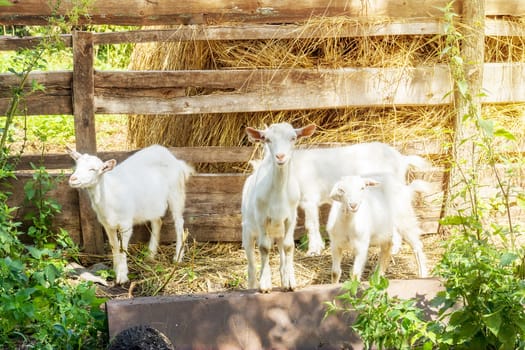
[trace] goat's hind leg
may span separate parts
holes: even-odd
[[[184,196],[181,194],[170,193],[168,200],[170,211],[171,211],[176,233],[176,251],[173,259],[176,263],[182,261],[184,254],[184,243],[186,239],[186,235],[184,229],[184,221],[183,217],[184,205]]]
[[[408,243],[412,250],[413,250],[418,268],[419,277],[424,278],[428,277],[427,263],[426,256],[423,249],[423,245],[420,239],[421,230],[417,227],[411,227],[413,228],[408,228],[402,231],[400,231],[402,235],[404,240]]]
[[[151,220],[151,233],[148,248],[148,254],[147,258],[151,260],[153,260],[157,253],[158,247],[160,240],[160,232],[162,225],[162,218],[159,218]]]
[[[325,247],[325,244],[320,232],[319,213],[319,209],[318,204],[314,201],[303,201],[299,204],[304,211],[305,224],[304,224],[307,232],[308,242],[308,246],[307,255],[313,256],[316,255],[320,255]]]

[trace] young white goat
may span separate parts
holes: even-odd
[[[294,157],[296,161],[292,164],[293,172],[296,177],[300,187],[301,197],[299,205],[304,211],[305,219],[305,227],[308,237],[308,255],[319,255],[326,246],[320,233],[319,214],[319,208],[322,204],[331,203],[330,192],[335,183],[343,176],[367,174],[372,173],[392,173],[401,181],[405,182],[406,174],[410,165],[419,168],[427,166],[427,161],[421,157],[413,155],[403,155],[394,148],[386,144],[378,142],[372,142],[332,148],[300,149],[295,151]]]
[[[154,256],[157,251],[162,220],[168,206],[172,214],[176,232],[176,248],[175,261],[180,261],[183,257],[184,227],[183,212],[185,204],[185,189],[186,181],[193,172],[193,168],[177,158],[165,147],[158,145],[153,145],[137,152],[117,166],[115,159],[104,161],[95,156],[68,149],[68,153],[76,161],[76,169],[69,179],[69,185],[74,188],[85,189],[89,196],[92,207],[105,230],[112,249],[114,269],[116,273],[116,283],[121,284],[128,281],[128,271],[126,255],[128,244],[132,234],[133,225],[151,221],[151,235],[149,243],[150,258]]]
[[[252,141],[259,141],[265,144],[264,159],[255,167],[254,171],[247,179],[243,187],[241,211],[242,215],[242,240],[248,263],[248,288],[257,288],[254,245],[258,245],[261,257],[261,266],[259,288],[260,292],[270,292],[272,288],[271,270],[269,263],[269,253],[275,241],[280,255],[280,263],[281,285],[286,290],[294,290],[296,286],[293,261],[294,249],[294,230],[296,225],[297,209],[300,196],[299,187],[290,169],[291,165],[294,161],[292,155],[295,142],[298,138],[310,136],[315,130],[315,125],[309,125],[299,129],[295,129],[288,123],[271,124],[266,130],[258,130],[247,126],[246,131]]]
[[[384,273],[390,261],[393,233],[396,228],[404,240],[410,245],[415,255],[420,277],[427,277],[426,259],[423,250],[422,244],[419,238],[421,232],[416,214],[412,206],[413,192],[429,192],[429,183],[418,179],[407,185],[398,179],[393,174],[377,174],[369,177],[355,176],[344,176],[333,187],[330,196],[334,201],[331,208],[327,225],[327,230],[329,234],[332,254],[332,283],[338,283],[341,275],[341,261],[343,250],[347,248],[353,249],[355,255],[352,276],[360,280],[367,258],[369,245],[378,245],[380,249],[379,269],[380,273]]]

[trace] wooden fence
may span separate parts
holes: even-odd
[[[252,70],[248,69],[172,71],[99,71],[93,67],[95,45],[160,41],[272,39],[334,36],[333,32],[327,33],[299,24],[315,16],[382,17],[389,17],[391,21],[364,25],[352,20],[336,31],[342,37],[385,35],[400,35],[443,34],[442,14],[437,8],[445,6],[448,1],[426,1],[424,6],[417,0],[399,0],[367,2],[331,1],[329,5],[322,1],[279,2],[240,0],[224,2],[194,1],[180,2],[171,0],[162,2],[131,1],[122,6],[116,0],[94,1],[90,15],[82,18],[80,23],[135,25],[184,24],[174,30],[138,30],[109,33],[96,33],[77,31],[61,37],[65,45],[73,48],[73,71],[32,72],[29,78],[45,85],[45,91],[33,93],[24,100],[22,111],[28,115],[68,114],[74,116],[77,150],[84,152],[97,152],[94,114],[144,114],[189,115],[199,113],[222,113],[385,106],[443,105],[451,103],[451,99],[445,97],[452,87],[447,66],[383,68],[299,69]],[[240,241],[240,195],[245,174],[198,174],[189,183],[185,226],[196,240],[220,241]],[[68,230],[87,252],[102,252],[104,240],[101,230],[84,196],[62,182],[54,194],[64,207],[55,224]],[[506,103],[525,102],[525,64],[518,62],[484,64],[483,87],[486,93],[483,103]],[[525,15],[525,4],[518,0],[501,1],[487,0],[485,34],[492,36],[525,36],[525,25],[504,19],[505,15]],[[245,162],[252,156],[253,147],[185,147],[171,149],[177,156],[192,163]],[[13,1],[13,6],[0,8],[0,25],[44,25],[51,12],[47,1],[34,0],[22,2]],[[441,206],[443,169],[435,169],[420,175],[435,183],[436,193],[431,202],[419,209],[426,232],[436,232]],[[415,140],[395,145],[402,152],[425,156],[441,154],[441,146],[429,140]],[[38,156],[23,156],[19,166],[19,181],[14,182],[12,202],[20,205],[23,185],[30,162],[39,162]],[[34,47],[41,38],[0,37],[0,51]],[[12,74],[0,74],[0,111],[6,111],[10,98],[10,88],[18,83],[18,78]],[[74,162],[65,154],[48,154],[42,162],[49,169],[71,169]],[[163,242],[173,241],[175,236],[168,217],[163,228]],[[206,88],[207,95],[185,96],[184,92],[187,87]],[[99,153],[102,158],[124,159],[130,152]],[[455,1],[455,11],[461,13],[462,1]],[[66,14],[68,10],[65,2],[57,14]],[[142,239],[147,232],[144,228],[135,238]],[[305,230],[299,224],[298,234]]]

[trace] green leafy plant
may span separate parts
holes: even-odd
[[[413,299],[402,300],[388,295],[387,290],[389,283],[387,279],[379,274],[378,269],[371,275],[368,288],[363,288],[359,281],[355,280],[346,281],[342,286],[343,293],[337,297],[337,300],[327,303],[327,314],[338,312],[354,311],[357,315],[355,320],[351,327],[362,339],[366,348],[370,349],[374,346],[380,349],[431,349],[436,342],[436,335],[424,314],[423,310],[416,305],[417,301]]]
[[[24,186],[25,196],[25,203],[34,205],[34,210],[30,210],[25,214],[24,219],[29,220],[31,224],[28,229],[27,233],[33,240],[37,247],[44,247],[45,244],[51,242],[54,235],[52,228],[52,218],[61,211],[61,207],[57,200],[48,196],[49,192],[56,188],[58,182],[61,181],[61,177],[55,177],[49,174],[43,166],[37,167],[33,164],[31,164],[33,170],[32,179],[27,181]]]
[[[469,145],[473,158],[468,161],[457,156],[453,157],[451,165],[460,175],[460,180],[454,185],[451,197],[455,211],[442,219],[441,224],[448,229],[450,237],[446,243],[445,251],[434,272],[443,280],[444,289],[430,303],[437,311],[437,320],[424,320],[413,301],[388,298],[385,289],[388,283],[372,275],[369,287],[361,291],[356,281],[346,282],[343,287],[347,292],[340,296],[343,306],[333,303],[329,304],[329,311],[354,311],[358,314],[352,328],[361,336],[367,347],[374,345],[380,348],[410,348],[414,347],[448,349],[525,349],[525,250],[519,243],[518,238],[524,234],[523,228],[513,220],[512,207],[524,207],[524,196],[519,187],[514,185],[524,166],[524,158],[496,149],[501,144],[513,145],[516,139],[512,133],[479,113],[475,102],[478,92],[472,91],[465,72],[465,61],[461,54],[463,35],[455,26],[455,15],[451,2],[442,9],[444,15],[445,45],[442,54],[449,64],[456,94],[466,108],[462,110],[461,121],[473,128],[473,132],[457,142],[457,146]],[[485,194],[488,185],[482,182],[481,174],[491,173],[495,180],[491,187],[491,196]]]

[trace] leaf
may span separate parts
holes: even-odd
[[[517,203],[521,208],[525,208],[525,194],[521,193],[520,192],[517,196]]]
[[[442,218],[443,219],[439,220],[440,224],[445,225],[462,225],[466,223],[466,221],[463,217],[459,216],[458,216],[453,215]]]
[[[9,0],[0,0],[0,6],[13,6],[13,2],[12,4]]]
[[[511,141],[517,141],[516,137],[509,131],[503,128],[498,128],[498,129],[494,131],[494,136],[501,137]]]
[[[461,95],[461,96],[466,97],[468,89],[468,84],[466,81],[462,80],[463,81],[457,81],[457,86],[459,91]]]
[[[507,266],[513,263],[518,257],[518,255],[510,252],[509,252],[502,254],[502,255],[500,259],[500,266],[503,267]]]
[[[491,137],[495,136],[494,135],[494,123],[492,120],[488,120],[480,118],[478,122],[480,127],[485,133]]]
[[[499,310],[491,314],[485,315],[482,316],[482,318],[483,322],[490,331],[496,336],[498,336],[500,329],[502,323],[501,310]]]

